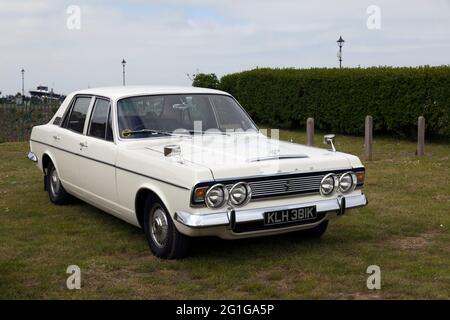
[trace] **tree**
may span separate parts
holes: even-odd
[[[205,88],[218,89],[220,83],[218,77],[213,73],[208,74],[202,73],[197,73],[199,74],[195,74],[193,79],[192,86],[195,87],[201,87]]]

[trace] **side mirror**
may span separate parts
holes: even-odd
[[[334,144],[335,134],[328,134],[324,135],[324,144],[331,145],[332,149],[333,152],[337,152],[336,151]]]

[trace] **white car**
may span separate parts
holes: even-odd
[[[217,236],[224,239],[235,239],[297,231],[309,236],[319,237],[325,232],[330,218],[343,214],[347,209],[367,205],[367,200],[362,191],[366,171],[357,156],[334,151],[333,134],[324,137],[333,149],[329,150],[280,141],[274,137],[276,130],[269,138],[261,132],[238,102],[228,93],[216,90],[190,87],[112,87],[82,90],[68,95],[49,123],[34,127],[31,133],[29,159],[35,162],[44,175],[45,187],[53,204],[65,204],[74,196],[134,225],[144,229],[151,250],[156,256],[166,258],[180,258],[186,255],[190,236]]]

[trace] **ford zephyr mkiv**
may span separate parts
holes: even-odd
[[[156,256],[166,258],[180,258],[186,255],[190,237],[203,236],[217,236],[224,239],[235,239],[297,231],[311,237],[319,237],[325,232],[330,218],[344,214],[348,209],[367,205],[367,200],[362,191],[366,171],[358,157],[336,151],[333,143],[334,135],[325,135],[326,149],[306,146],[277,140],[275,129],[270,138],[258,129],[247,113],[230,94],[216,90],[188,87],[117,87],[82,90],[68,95],[50,122],[33,128],[30,141],[29,159],[35,162],[44,175],[44,187],[53,203],[59,205],[67,204],[71,197],[76,197],[136,226],[143,228],[151,250]]]

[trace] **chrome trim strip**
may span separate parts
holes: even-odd
[[[287,176],[279,179],[285,179],[292,175],[299,175],[299,177],[308,177],[322,174],[324,175],[328,173],[338,171],[338,174],[342,172],[343,173],[350,170],[356,172],[365,171],[365,167],[356,167],[352,168],[346,167],[335,167],[337,168],[332,168],[320,171],[302,171],[280,172],[269,174],[264,174],[248,176],[226,178],[216,179],[215,182],[242,180],[247,181],[245,180],[257,179],[261,178],[265,180],[264,178],[269,178],[273,177],[277,179],[280,176]],[[198,181],[198,183],[211,182],[210,180],[201,180],[203,181]]]
[[[34,142],[51,147],[64,152],[72,154],[76,156],[107,165],[123,171],[127,172],[147,178],[160,182],[179,188],[186,190],[191,190],[191,188],[186,187],[182,186],[163,180],[153,177],[136,172],[122,167],[117,166],[113,164],[105,162],[100,160],[94,159],[90,157],[84,156],[74,152],[58,147],[39,141],[31,139],[30,141]]]
[[[264,198],[261,198],[251,199],[251,202],[265,201],[270,200],[276,200],[281,199],[290,198],[298,196],[298,195],[289,194],[285,194],[285,195],[272,196]],[[314,195],[318,195],[318,192],[316,191],[313,191],[309,192],[301,193],[301,196]]]
[[[275,160],[294,159],[305,158],[309,158],[307,155],[303,154],[292,154],[290,155],[278,155],[261,157],[253,158],[248,159],[247,162],[257,162]]]
[[[262,220],[264,219],[264,213],[270,211],[285,210],[316,205],[317,212],[340,211],[340,202],[339,198],[333,198],[316,201],[312,201],[301,203],[280,206],[259,208],[255,209],[234,209],[237,223]],[[227,212],[222,212],[202,214],[194,214],[184,211],[176,211],[173,219],[188,227],[197,228],[202,228],[224,226],[228,225],[230,223]],[[346,209],[354,208],[364,206],[368,203],[365,194],[360,195],[352,196],[346,196]]]

